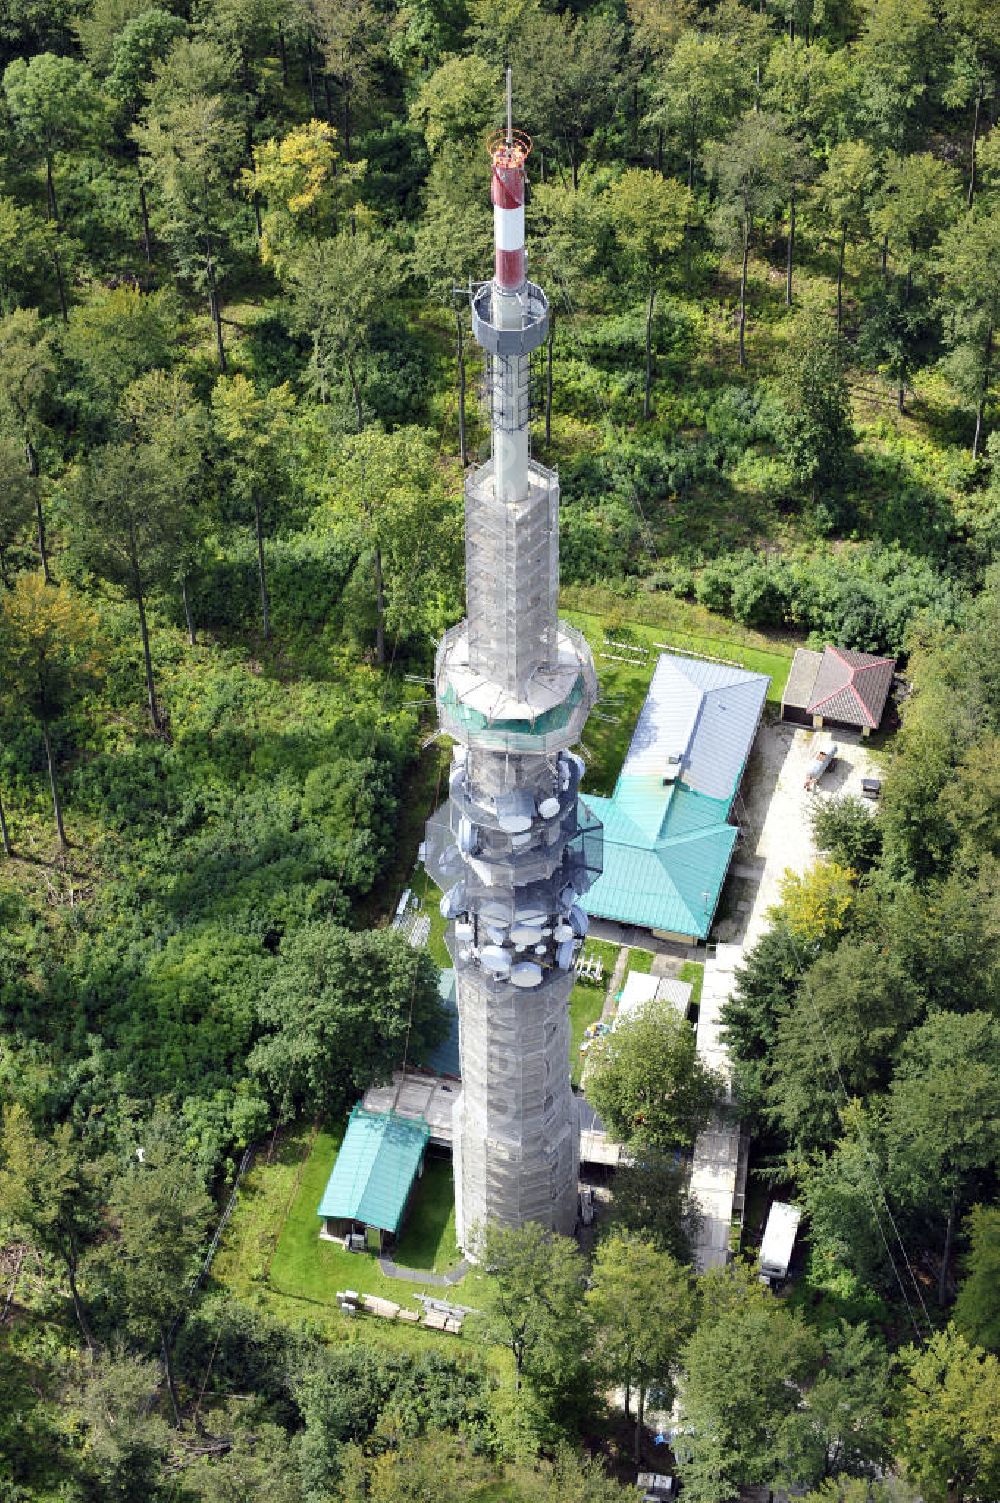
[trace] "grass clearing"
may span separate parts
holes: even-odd
[[[344,1317],[336,1307],[335,1292],[345,1288],[379,1295],[418,1310],[417,1293],[441,1293],[437,1286],[387,1278],[373,1255],[348,1253],[340,1244],[320,1240],[317,1207],[347,1124],[318,1131],[303,1123],[283,1136],[270,1164],[263,1155],[245,1177],[235,1209],[213,1267],[213,1279],[240,1297],[263,1305],[281,1320],[314,1328],[329,1339],[363,1339],[415,1350],[426,1349],[427,1343],[454,1350],[457,1338],[375,1319]],[[413,1266],[440,1271],[450,1263],[454,1239],[450,1164],[431,1159],[423,1176],[430,1194],[422,1201],[423,1182],[416,1189],[409,1227],[405,1227],[399,1255],[425,1260]],[[456,1287],[455,1296],[461,1304],[482,1305],[482,1276],[472,1272]]]
[[[425,1162],[423,1175],[415,1188],[408,1216],[397,1248],[393,1254],[394,1261],[407,1268],[445,1272],[462,1258],[456,1240],[453,1168],[450,1156],[428,1157]]]
[[[641,948],[630,948],[625,972],[632,971],[642,974],[650,974],[654,957],[652,952]]]
[[[585,1056],[580,1051],[586,1028],[601,1017],[606,994],[604,987],[598,983],[577,981],[570,996],[570,1022],[571,1030],[570,1053],[570,1067],[572,1084],[576,1087],[580,1084]]]
[[[690,1004],[694,1009],[700,1007],[704,975],[704,966],[701,962],[685,961],[681,966],[679,973],[679,980],[692,984],[692,992]]]
[[[570,609],[562,611],[568,620],[584,633],[593,651],[601,690],[601,700],[584,731],[588,766],[585,791],[607,795],[612,794],[660,652],[673,648],[691,654],[728,661],[769,676],[768,701],[778,706],[790,670],[793,647],[782,642],[773,644],[756,632],[726,634],[727,623],[718,618],[709,618],[719,635],[682,629],[675,626],[636,619],[626,615],[621,602],[601,614],[577,608],[572,602],[592,599],[599,592],[576,589],[569,592]]]
[[[603,980],[599,982],[578,979],[570,996],[570,1022],[571,1026],[570,1059],[571,1080],[575,1088],[580,1085],[585,1057],[579,1052],[586,1028],[600,1019],[607,993],[607,989],[617,961],[619,946],[607,941],[587,940],[582,951],[584,958],[599,958],[603,966]]]

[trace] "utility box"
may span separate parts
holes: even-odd
[[[800,1208],[785,1203],[775,1202],[771,1205],[760,1251],[760,1277],[769,1284],[786,1280],[801,1216]]]

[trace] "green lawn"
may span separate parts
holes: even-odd
[[[432,958],[438,966],[444,969],[450,968],[452,964],[445,942],[446,922],[440,911],[440,903],[441,893],[424,868],[420,867],[407,884],[420,901],[420,912],[430,918],[431,927],[427,947]]]
[[[572,1083],[577,1087],[580,1083],[585,1056],[581,1055],[580,1048],[586,1028],[600,1018],[607,992],[607,988],[617,960],[618,946],[607,941],[587,940],[583,948],[584,956],[599,957],[603,963],[604,975],[600,983],[578,980],[574,986],[570,999],[570,1021],[571,1025],[570,1064]]]
[[[415,1269],[445,1272],[462,1257],[456,1242],[453,1170],[450,1157],[427,1157],[423,1175],[416,1188],[403,1232],[392,1258],[401,1265]]]
[[[586,1028],[600,1018],[606,994],[604,986],[585,982],[577,982],[570,996],[570,1021],[571,1027],[570,1060],[571,1079],[574,1086],[579,1086],[585,1057],[579,1052]]]
[[[416,1293],[435,1293],[434,1286],[389,1279],[382,1274],[374,1255],[348,1253],[339,1244],[320,1240],[317,1207],[345,1128],[341,1123],[335,1129],[316,1132],[303,1124],[285,1136],[271,1164],[262,1153],[243,1182],[238,1201],[213,1267],[213,1279],[242,1297],[261,1302],[283,1320],[316,1327],[339,1339],[363,1328],[366,1337],[417,1348],[430,1342],[446,1347],[455,1345],[455,1338],[373,1319],[347,1320],[336,1307],[335,1292],[347,1288],[380,1295],[417,1310]],[[431,1159],[415,1195],[409,1228],[404,1233],[403,1248],[416,1267],[429,1268],[450,1262],[454,1241],[450,1165]],[[471,1272],[455,1290],[460,1303],[482,1304],[481,1276]],[[426,1200],[420,1195],[425,1186],[430,1192]]]
[[[643,974],[650,974],[652,967],[653,953],[642,948],[631,948],[629,951],[626,972],[633,971]]]
[[[679,979],[692,985],[691,1007],[697,1009],[700,1005],[704,975],[704,965],[698,962],[686,961],[682,964],[679,974]]]
[[[780,701],[791,663],[793,647],[768,643],[756,633],[742,633],[749,641],[623,618],[620,606],[617,618],[577,609],[563,610],[564,617],[584,633],[594,653],[602,698],[583,730],[588,767],[584,791],[609,795],[613,790],[658,657],[666,647],[734,662],[770,676],[768,700],[776,706]],[[646,651],[646,657],[628,650],[611,644],[624,642]],[[712,621],[717,630],[725,632],[725,623]],[[569,599],[576,599],[582,592],[573,591]]]

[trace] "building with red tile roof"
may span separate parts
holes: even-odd
[[[895,660],[828,645],[822,653],[801,647],[796,652],[782,701],[782,719],[819,728],[827,724],[859,729],[865,736],[879,727],[895,672]]]

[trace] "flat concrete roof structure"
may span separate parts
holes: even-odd
[[[613,1028],[640,1011],[653,1000],[669,1002],[682,1017],[686,1017],[693,988],[691,984],[674,978],[661,977],[629,970],[617,1006]]]
[[[413,1070],[397,1070],[389,1085],[371,1087],[365,1094],[362,1105],[366,1111],[375,1114],[392,1114],[401,1119],[423,1123],[429,1131],[430,1142],[438,1146],[452,1147],[453,1141],[453,1110],[460,1091],[459,1083],[455,1080]]]

